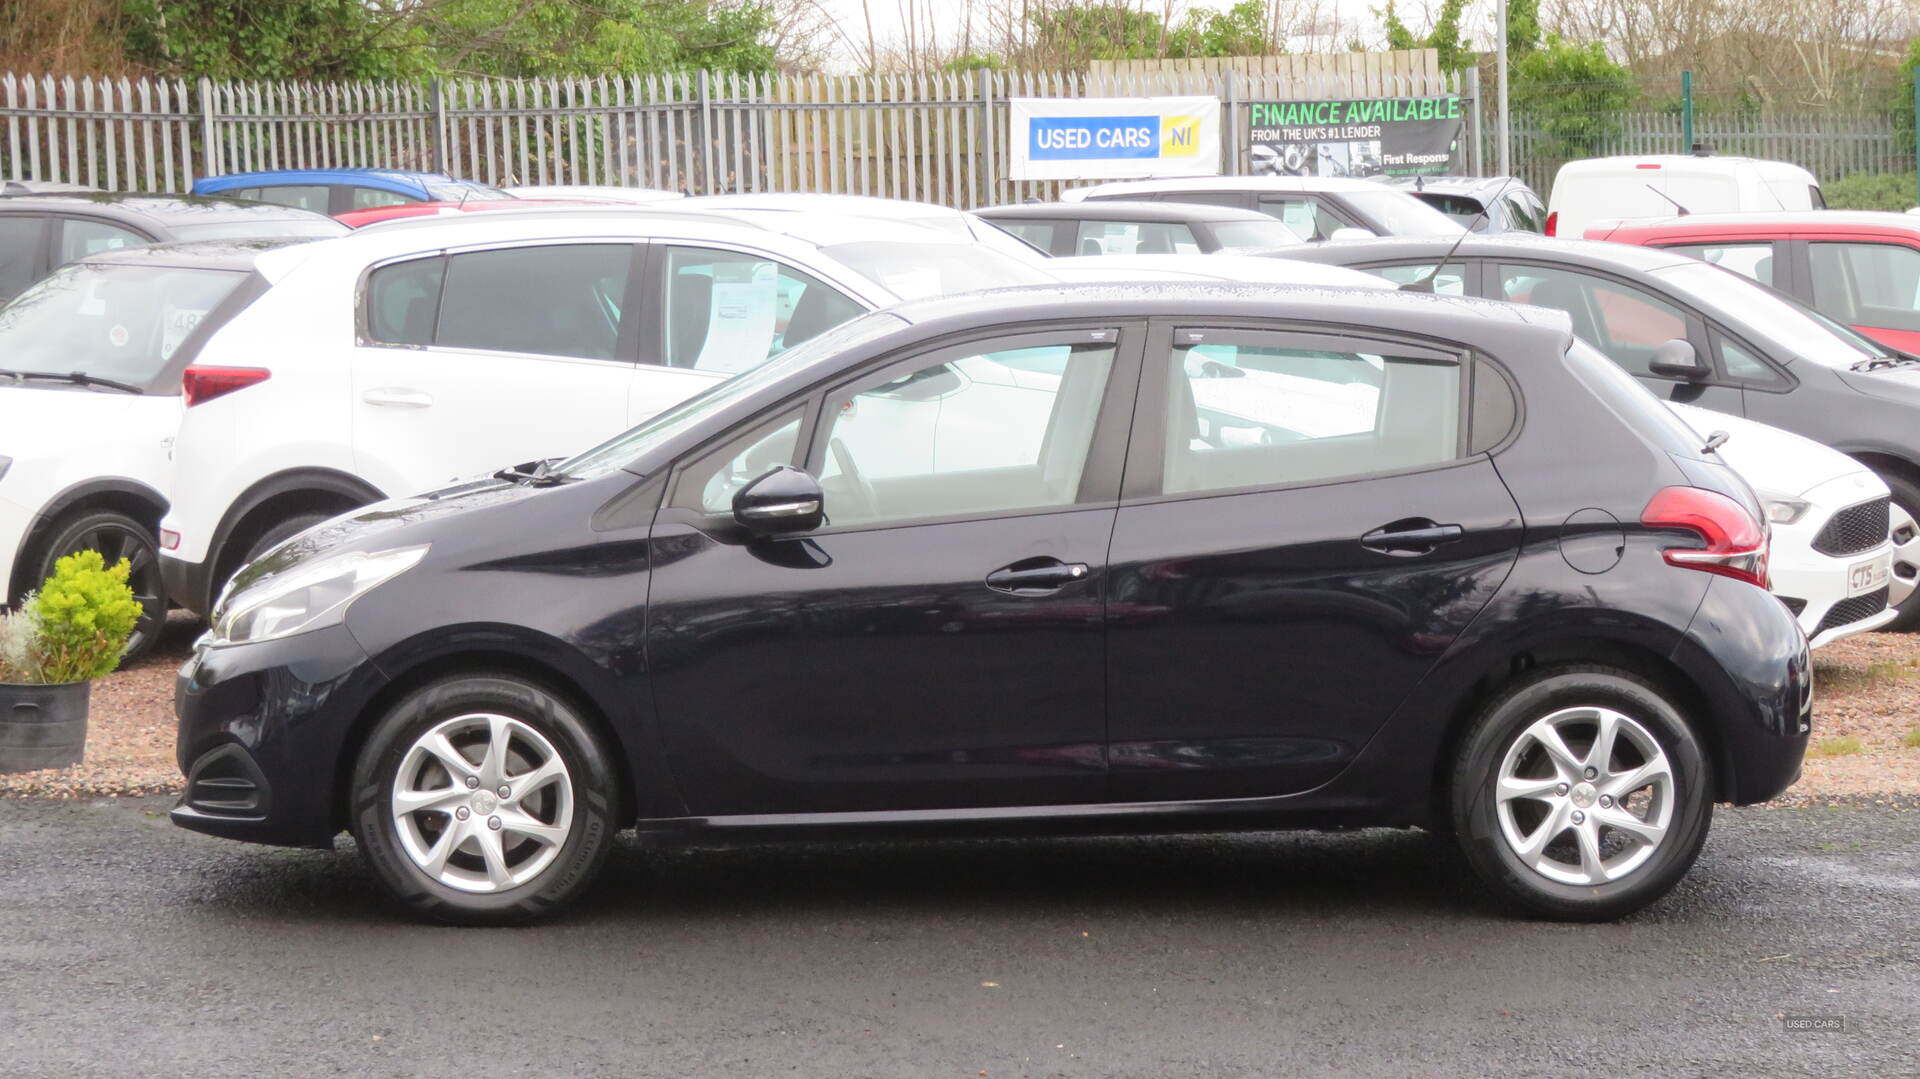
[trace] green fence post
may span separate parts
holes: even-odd
[[[1694,146],[1694,115],[1693,80],[1691,71],[1682,71],[1681,76],[1683,153],[1692,153]]]
[[[1914,81],[1914,118],[1915,122],[1913,136],[1914,140],[1916,173],[1916,197],[1920,200],[1920,71],[1916,71]]]

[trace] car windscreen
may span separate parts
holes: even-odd
[[[1305,242],[1294,230],[1278,220],[1270,219],[1258,221],[1244,220],[1212,222],[1207,224],[1221,250],[1250,250],[1299,245]]]
[[[1653,272],[1666,283],[1744,323],[1786,355],[1833,367],[1849,367],[1865,357],[1879,357],[1883,352],[1851,334],[1843,336],[1800,304],[1735,272],[1703,262],[1692,261]]]
[[[1008,286],[1051,283],[1056,279],[1032,264],[977,244],[904,242],[878,240],[824,246],[823,253],[868,278],[901,299],[917,299]]]
[[[902,321],[891,314],[871,313],[838,325],[780,354],[757,367],[714,384],[710,388],[659,413],[627,431],[554,467],[551,474],[590,479],[628,466],[651,451],[673,441],[725,407],[813,363],[900,328]]]
[[[140,386],[149,386],[202,319],[246,281],[248,274],[239,270],[81,262],[60,269],[0,310],[0,366],[10,370],[64,374],[79,373]]]
[[[1432,207],[1464,227],[1471,228],[1480,221],[1485,208],[1479,201],[1468,196],[1430,192],[1415,192],[1414,197]]]
[[[242,218],[226,221],[174,226],[172,230],[179,241],[197,241],[231,239],[308,238],[324,238],[344,235],[352,230],[338,221],[317,216],[307,218],[261,219]]]
[[[1463,227],[1444,214],[1409,194],[1395,190],[1382,188],[1375,191],[1342,191],[1339,197],[1382,228],[1375,230],[1388,236],[1458,236]]]

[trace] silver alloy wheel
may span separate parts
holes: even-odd
[[[1558,710],[1534,722],[1512,741],[1498,770],[1495,789],[1496,811],[1503,838],[1520,861],[1547,879],[1569,885],[1596,885],[1620,880],[1643,865],[1664,841],[1677,797],[1676,780],[1665,753],[1650,732],[1636,720],[1606,707],[1588,706]]]
[[[446,720],[419,737],[408,749],[395,778],[389,801],[404,851],[423,872],[448,887],[475,893],[494,893],[527,883],[547,868],[563,846],[571,828],[574,795],[569,771],[549,739],[524,722],[497,713],[468,713]]]
[[[1888,603],[1896,608],[1908,599],[1920,585],[1920,526],[1911,514],[1896,501],[1889,504],[1889,531],[1894,547],[1889,585]]]

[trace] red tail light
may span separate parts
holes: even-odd
[[[267,380],[271,374],[269,369],[253,367],[189,366],[184,373],[182,387],[187,407],[192,407]]]
[[[1722,575],[1768,588],[1769,533],[1765,527],[1739,503],[1721,494],[1698,487],[1667,487],[1658,492],[1643,511],[1641,524],[1650,528],[1679,529],[1694,532],[1705,546],[1669,546],[1662,554],[1670,565]]]
[[[1548,215],[1544,224],[1544,235],[1551,237],[1557,235],[1557,220],[1558,216],[1557,212],[1551,212]]]

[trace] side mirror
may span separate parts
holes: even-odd
[[[1376,238],[1376,233],[1366,228],[1348,226],[1335,229],[1328,237],[1329,241],[1334,242],[1361,240]]]
[[[1655,349],[1648,366],[1649,373],[1658,376],[1693,381],[1705,378],[1710,372],[1709,367],[1701,361],[1691,343],[1685,339],[1669,339]]]
[[[735,493],[732,502],[733,516],[738,523],[757,535],[774,535],[803,532],[818,528],[824,521],[824,496],[817,480],[806,471],[781,464],[769,470]]]

